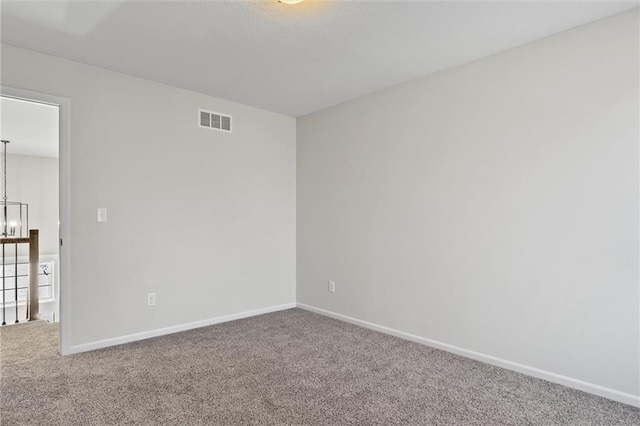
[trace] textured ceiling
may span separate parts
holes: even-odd
[[[288,6],[271,0],[250,2],[161,1],[149,2],[20,2],[2,1],[2,42],[51,54],[294,116],[300,116],[381,89],[503,50],[634,7],[638,3],[586,2],[561,3],[557,2],[532,3],[502,2],[495,3],[373,2],[307,2]]]
[[[58,107],[54,106],[8,98],[0,96],[0,139],[5,139],[11,141],[7,148],[8,153],[58,158]]]

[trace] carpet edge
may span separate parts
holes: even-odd
[[[71,346],[69,351],[66,355],[75,354],[109,347],[151,338],[175,333],[241,319],[284,310],[295,308],[297,304],[294,302],[232,314],[212,318],[178,325],[160,328],[142,332],[134,333]]]
[[[367,321],[297,302],[296,307],[312,312],[400,338],[431,347],[449,352],[482,362],[548,381],[554,383],[636,407],[640,407],[640,396],[635,395],[577,379],[493,356],[470,350],[434,340],[415,335]]]

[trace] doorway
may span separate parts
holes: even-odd
[[[37,292],[29,291],[29,244],[2,244],[4,251],[1,264],[0,275],[2,279],[0,314],[6,326],[24,323],[37,312],[37,319],[60,324],[60,354],[69,354],[69,300],[67,292],[70,274],[68,213],[69,209],[69,100],[49,95],[2,87],[0,98],[1,139],[7,141],[0,146],[3,151],[0,179],[0,198],[8,208],[0,208],[0,231],[4,238],[29,236],[31,230],[38,230]],[[39,307],[28,312],[29,293],[37,294],[37,298],[31,297],[32,305]],[[20,206],[19,212],[15,208],[16,204]],[[13,213],[4,213],[13,208]]]

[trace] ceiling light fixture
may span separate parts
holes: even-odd
[[[11,142],[7,140],[0,140],[3,145],[2,160],[3,177],[2,181],[3,185],[3,196],[0,202],[1,215],[0,222],[0,238],[4,238],[25,237],[28,233],[28,204],[20,202],[8,201],[7,196],[7,145]],[[4,254],[3,256],[3,264],[4,262]]]
[[[278,2],[285,4],[296,4],[301,2],[304,0],[278,0]]]

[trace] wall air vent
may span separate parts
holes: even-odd
[[[232,117],[227,115],[222,114],[215,112],[199,109],[198,112],[199,114],[198,119],[199,127],[202,127],[232,133]]]

